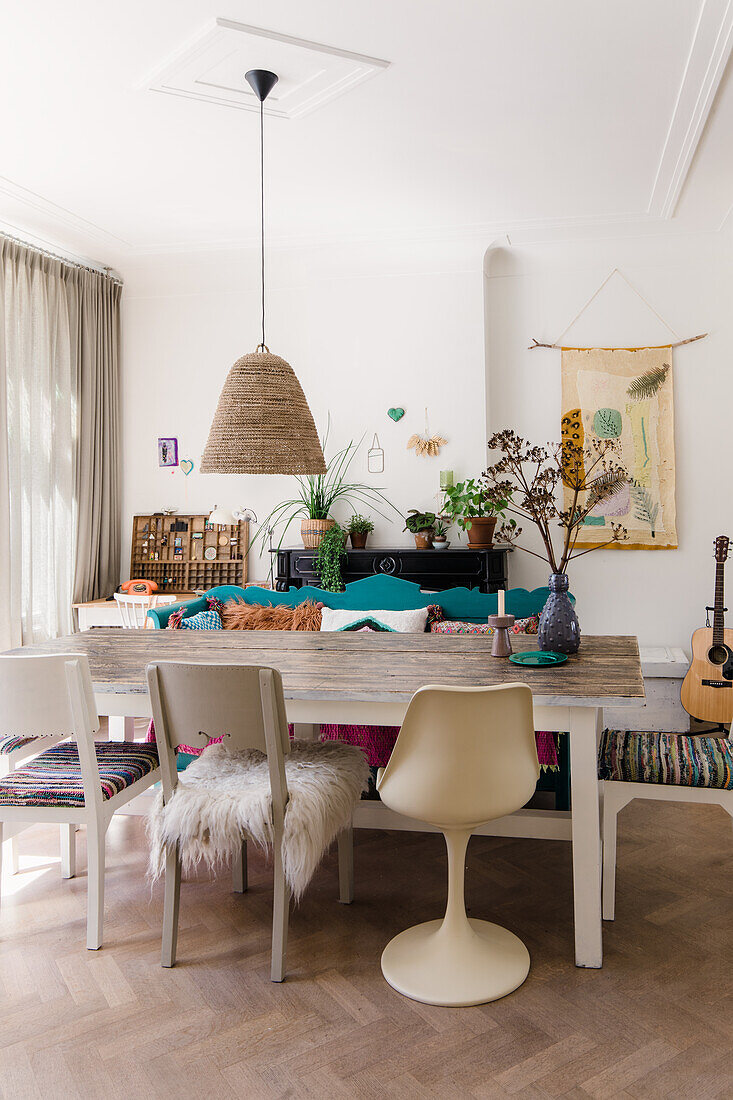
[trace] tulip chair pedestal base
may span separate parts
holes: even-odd
[[[410,998],[428,1004],[456,1007],[481,1004],[504,997],[523,983],[529,973],[530,957],[527,949],[519,938],[503,927],[486,921],[464,918],[465,924],[451,923],[439,919],[409,928],[391,940],[382,954],[381,965],[384,978],[397,991]]]

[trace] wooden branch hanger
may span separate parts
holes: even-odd
[[[678,334],[661,316],[644,296],[628,279],[618,268],[614,268],[590,297],[571,321],[552,343],[539,342],[535,338],[527,350],[533,350],[537,348],[547,348],[561,350],[625,350],[630,351],[641,350],[650,346],[615,348],[583,348],[569,347],[561,344],[560,340],[572,327],[601,292],[614,275],[619,275],[629,287],[644,303],[658,319],[676,338],[675,342],[669,344],[652,346],[656,348],[674,348],[700,340],[706,337],[709,333],[704,333],[685,339],[680,339]]]

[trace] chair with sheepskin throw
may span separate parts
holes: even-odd
[[[230,860],[237,870],[238,892],[246,891],[246,839],[273,851],[274,889],[271,978],[278,983],[284,979],[290,895],[300,898],[333,838],[338,840],[339,900],[349,904],[353,899],[353,811],[368,781],[368,764],[361,750],[348,745],[290,741],[280,674],[276,669],[254,666],[234,666],[167,661],[148,664],[147,673],[163,785],[149,818],[152,876],[165,875],[162,965],[170,968],[175,963],[181,872],[203,862],[213,869]],[[205,748],[201,755],[181,774],[176,771],[175,751],[179,744]]]

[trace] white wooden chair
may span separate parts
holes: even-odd
[[[291,749],[280,673],[273,669],[254,666],[207,665],[168,661],[149,664],[147,674],[156,737],[161,765],[163,804],[169,803],[175,796],[179,781],[174,750],[181,744],[204,748],[215,738],[224,737],[228,750],[255,749],[267,754],[271,805],[274,888],[271,979],[276,982],[284,980],[290,895],[283,862],[283,837],[288,795],[285,761]],[[175,964],[181,878],[181,861],[178,843],[165,846],[165,890],[161,964],[167,968]],[[348,903],[353,900],[353,833],[350,816],[338,833],[339,902]],[[247,888],[247,839],[243,834],[233,868],[234,891],[242,894]],[[311,749],[314,761],[328,748],[315,742]],[[348,746],[341,746],[348,754],[360,752]],[[367,766],[362,757],[366,785]]]
[[[524,943],[509,930],[483,920],[467,919],[464,897],[465,854],[471,834],[478,826],[520,809],[532,797],[539,775],[531,689],[520,683],[483,688],[425,686],[411,700],[389,762],[378,776],[377,787],[383,803],[402,815],[432,824],[444,833],[448,855],[448,899],[444,918],[411,927],[393,938],[382,953],[381,967],[387,982],[404,995],[432,1005],[461,1006],[484,1003],[507,995],[525,981],[531,962]]]
[[[25,736],[11,735],[0,738],[0,779],[10,774],[19,766],[63,739],[61,735]],[[3,833],[3,851],[0,857],[11,874],[17,874],[19,867],[17,836],[27,825],[16,822],[12,827],[8,825]],[[66,878],[73,877],[69,863],[68,827],[61,825],[61,836],[62,877]]]
[[[634,799],[699,803],[719,805],[733,818],[733,742],[728,737],[604,730],[599,751],[599,775],[602,798],[603,869],[602,898],[603,920],[614,920],[618,813]],[[639,781],[640,771],[645,778]]]
[[[148,628],[147,611],[157,606],[158,599],[157,595],[148,595],[115,593],[115,598],[124,628],[139,629]]]
[[[33,823],[59,823],[62,827],[62,858],[66,877],[75,875],[75,824],[87,825],[88,885],[87,948],[95,950],[101,946],[104,900],[105,836],[114,812],[160,778],[156,748],[151,745],[93,741],[99,726],[87,657],[76,653],[47,656],[0,656],[0,697],[3,701],[3,719],[18,737],[51,735],[60,741],[0,779],[0,843],[5,830]]]

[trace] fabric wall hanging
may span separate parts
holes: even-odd
[[[587,518],[576,545],[581,548],[608,542],[607,523],[621,523],[628,532],[628,541],[612,545],[627,549],[677,549],[675,506],[675,470],[672,348],[661,347],[632,349],[562,349],[562,439],[564,444],[572,442],[580,446],[591,437],[616,439],[620,446],[619,460],[628,470],[629,480],[616,494],[598,505]],[[566,488],[566,506],[569,505],[570,490]]]
[[[613,549],[677,549],[675,494],[674,413],[673,400],[673,349],[704,339],[707,332],[683,340],[618,268],[613,269],[555,341],[545,344],[534,339],[529,349],[550,348],[562,351],[562,446],[573,444],[582,449],[592,438],[617,440],[619,451],[615,458],[629,471],[628,483],[590,512],[575,545],[581,550],[608,543],[608,524],[621,524],[629,534],[627,540],[610,544]],[[621,278],[677,340],[667,346],[606,348],[598,347],[575,348],[562,345],[561,339],[615,276]],[[570,507],[571,491],[565,487],[565,507]]]

